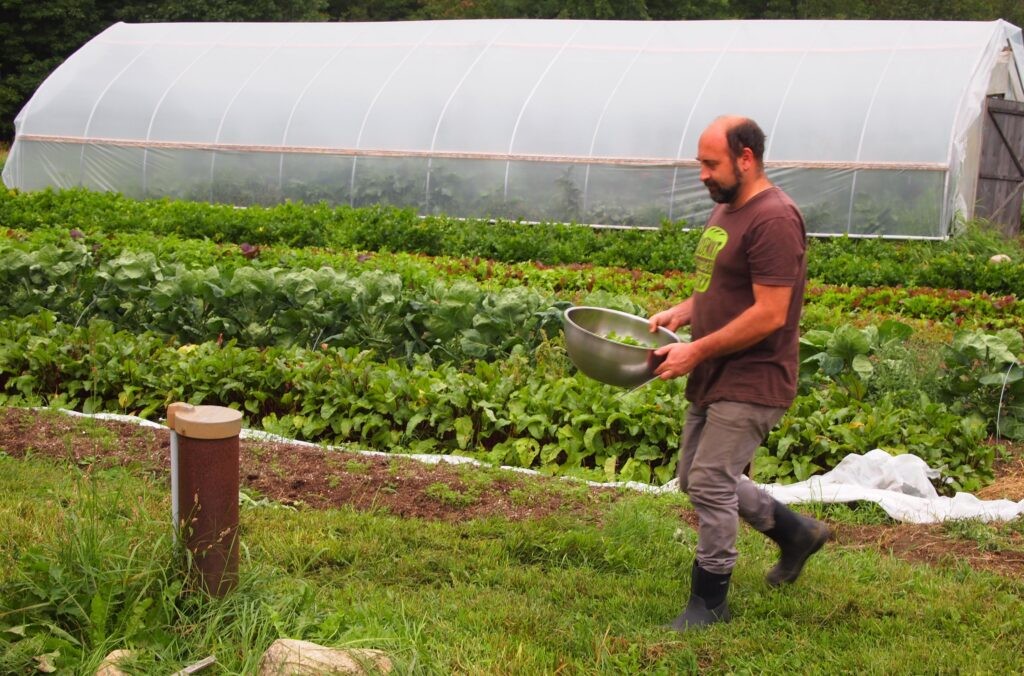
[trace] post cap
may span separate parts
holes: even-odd
[[[167,420],[168,426],[180,435],[188,438],[209,440],[224,439],[240,435],[242,412],[227,407],[206,405],[195,406],[187,403],[177,402],[170,405],[167,410]]]

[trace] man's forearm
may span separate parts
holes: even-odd
[[[692,343],[701,361],[737,352],[753,345],[759,342],[784,325],[784,317],[782,322],[769,310],[756,304],[746,310],[722,328]]]

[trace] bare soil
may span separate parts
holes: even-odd
[[[602,507],[627,495],[620,490],[600,487],[568,492],[561,480],[511,472],[501,472],[488,481],[473,482],[466,468],[445,463],[430,464],[411,459],[325,449],[314,446],[242,439],[241,444],[241,485],[253,494],[300,508],[317,509],[347,506],[363,510],[373,509],[401,516],[453,522],[490,517],[512,520],[537,519],[556,514],[569,514],[589,520],[598,518]],[[82,467],[132,466],[168,477],[170,437],[168,430],[115,421],[78,418],[57,413],[0,407],[0,450],[15,458],[31,456],[64,460]],[[835,535],[833,546],[876,549],[912,562],[938,566],[968,564],[973,567],[1017,579],[1024,579],[1024,537],[1019,528],[1001,535],[1002,547],[985,546],[974,539],[956,538],[939,525],[858,525],[831,523]],[[977,494],[984,499],[1024,500],[1024,447],[1015,447],[1010,458],[996,463],[997,480]],[[693,528],[697,524],[694,512],[684,509],[679,518]],[[553,482],[552,490],[537,490],[536,482]]]

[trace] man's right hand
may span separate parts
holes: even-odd
[[[654,333],[662,326],[674,332],[680,327],[690,323],[691,315],[691,307],[692,299],[688,299],[674,307],[655,314],[649,318],[649,328],[650,332]]]

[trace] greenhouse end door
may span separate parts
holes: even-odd
[[[1010,101],[991,97],[987,102],[987,114],[985,120],[975,215],[999,224],[1006,236],[1016,236],[1020,233],[1022,202],[1024,195],[1024,102]]]

